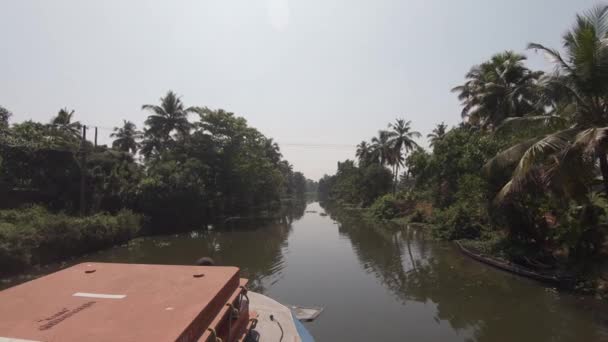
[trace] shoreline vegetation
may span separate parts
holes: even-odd
[[[165,234],[200,229],[219,222],[244,220],[262,216],[273,217],[285,206],[296,206],[316,191],[316,182],[307,179],[283,158],[278,144],[247,124],[245,119],[223,109],[214,110],[200,106],[186,107],[178,95],[170,91],[160,99],[160,105],[146,104],[141,109],[149,113],[142,132],[128,120],[112,130],[110,146],[97,144],[97,128],[77,121],[75,110],[62,109],[46,123],[30,121],[10,123],[12,112],[0,106],[0,275],[20,272],[34,265],[42,265],[124,243],[135,236]]]
[[[100,213],[84,217],[76,217],[63,214],[55,214],[40,206],[33,206],[14,210],[0,210],[0,276],[10,275],[37,266],[67,259],[125,243],[137,236],[141,228],[142,216],[134,213],[129,210],[122,210],[113,215],[105,213]]]
[[[507,237],[496,234],[489,233],[479,238],[456,239],[452,240],[437,235],[437,226],[432,221],[421,221],[417,219],[412,220],[412,215],[406,216],[396,216],[390,219],[378,218],[370,207],[357,206],[350,203],[331,200],[325,200],[321,205],[340,209],[357,216],[371,224],[389,225],[395,229],[414,229],[426,239],[452,242],[457,249],[465,256],[480,263],[480,267],[490,267],[538,281],[540,286],[552,286],[562,290],[592,296],[599,300],[608,300],[608,292],[606,286],[608,282],[605,273],[601,273],[592,267],[580,264],[555,266],[541,263],[529,258],[535,254],[520,253],[515,257],[509,254],[511,249],[516,247],[511,245]]]
[[[452,90],[462,103],[462,122],[453,128],[441,122],[427,137],[430,149],[422,149],[415,141],[421,135],[412,128],[412,122],[402,118],[396,120],[371,139],[360,143],[356,150],[356,160],[339,161],[335,175],[321,178],[318,186],[320,200],[356,209],[371,220],[426,224],[424,231],[435,239],[455,241],[480,254],[537,272],[572,275],[576,279],[570,289],[606,298],[608,294],[608,84],[608,6],[600,5],[576,16],[575,24],[564,35],[561,51],[536,43],[530,43],[527,49],[545,54],[554,66],[554,70],[546,72],[528,69],[525,55],[511,51],[500,52],[465,73],[465,82]]]

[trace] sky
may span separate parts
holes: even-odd
[[[413,128],[425,136],[441,121],[453,126],[460,121],[460,103],[450,89],[462,83],[466,72],[495,53],[509,49],[528,55],[530,68],[549,69],[543,57],[525,49],[528,42],[538,42],[559,49],[562,35],[574,22],[575,14],[585,11],[599,2],[587,0],[222,0],[133,1],[115,0],[94,1],[74,0],[0,0],[0,104],[14,113],[12,123],[31,119],[46,122],[62,107],[76,110],[76,119],[89,126],[99,126],[100,143],[110,143],[111,128],[121,125],[123,119],[133,121],[141,128],[147,115],[141,108],[142,104],[155,104],[169,89],[177,92],[187,106],[203,106],[226,109],[246,118],[251,125],[280,143],[283,156],[308,178],[315,179],[335,172],[337,162],[354,157],[355,145],[370,138],[398,117],[412,121]],[[426,138],[418,142],[426,147]]]

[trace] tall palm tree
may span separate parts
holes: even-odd
[[[361,166],[365,166],[369,164],[371,159],[372,153],[372,148],[368,142],[364,141],[361,142],[361,143],[357,145],[356,156],[358,158],[360,167]]]
[[[61,132],[68,134],[68,136],[75,137],[75,138],[80,137],[81,133],[82,126],[80,122],[72,122],[74,115],[75,111],[71,109],[71,111],[66,108],[62,108],[64,109],[60,109],[56,116],[51,120],[51,125],[56,128]]]
[[[608,68],[608,6],[604,5],[595,8],[583,15],[577,15],[577,21],[573,28],[563,36],[564,56],[555,50],[536,43],[530,43],[528,48],[543,51],[555,65],[555,71],[542,79],[545,99],[557,93],[573,105],[573,110],[570,127],[548,134],[536,137],[505,150],[486,165],[486,171],[502,165],[509,161],[517,160],[517,166],[510,181],[505,185],[499,194],[498,199],[503,199],[506,195],[519,190],[531,179],[538,179],[539,171],[544,184],[559,188],[564,194],[573,197],[589,190],[593,176],[597,171],[602,177],[605,191],[608,195],[608,162],[606,156],[606,151],[608,144]],[[537,117],[524,117],[512,121],[533,122]],[[596,160],[600,162],[597,170]]]
[[[113,132],[110,136],[117,139],[113,140],[112,147],[115,149],[126,152],[136,153],[139,146],[138,140],[142,137],[143,133],[137,130],[136,125],[130,121],[123,120],[123,127],[115,127]]]
[[[519,117],[535,111],[537,99],[537,81],[543,73],[532,71],[524,66],[525,56],[510,51],[506,51],[495,55],[488,61],[473,67],[466,75],[467,81],[462,85],[453,88],[451,92],[456,92],[463,105],[462,116],[468,120],[473,125],[492,130],[508,117]]]
[[[396,191],[396,187],[400,165],[403,166],[403,162],[405,158],[403,152],[406,154],[419,146],[413,139],[418,138],[422,137],[419,132],[411,130],[411,121],[406,121],[403,119],[396,119],[395,123],[389,124],[389,135],[390,139],[389,141],[392,146],[392,151],[393,151],[391,160],[394,170],[394,191]]]
[[[430,143],[430,147],[434,147],[434,146],[438,141],[442,140],[445,135],[447,131],[447,125],[443,122],[439,124],[432,131],[432,133],[428,134],[427,137],[428,138]]]
[[[160,105],[144,104],[141,109],[151,112],[145,122],[148,127],[146,133],[155,137],[162,141],[169,141],[173,132],[184,135],[189,132],[191,125],[188,120],[188,113],[191,109],[185,108],[180,98],[173,91],[169,91],[165,96],[160,98]]]
[[[378,136],[371,139],[371,151],[370,160],[384,166],[388,164],[391,159],[392,151],[392,146],[390,140],[391,136],[389,131],[382,130],[378,132]]]
[[[180,98],[172,91],[168,91],[166,95],[160,98],[160,105],[144,104],[141,109],[152,112],[145,121],[144,140],[142,143],[142,154],[148,158],[154,153],[166,148],[169,143],[173,142],[173,138],[172,134],[175,133],[178,138],[187,136],[192,126],[188,120],[188,113],[194,109],[190,108],[185,108]]]

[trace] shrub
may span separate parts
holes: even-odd
[[[480,223],[479,212],[469,206],[458,203],[445,209],[436,211],[434,217],[434,235],[439,238],[451,240],[462,239],[473,239],[479,237],[483,229],[483,225]]]
[[[413,214],[411,215],[410,220],[411,222],[418,223],[426,223],[426,216],[423,210],[419,209],[415,209]]]
[[[387,220],[395,218],[399,212],[397,205],[395,196],[391,194],[387,194],[379,198],[374,202],[370,208],[371,215],[378,219]]]
[[[69,216],[64,214],[54,214],[39,206],[24,209],[0,211],[0,273],[6,273],[15,272],[36,264],[42,264],[90,252],[125,242],[136,236],[141,226],[142,217],[127,210],[121,210],[116,215],[98,214],[82,218]]]
[[[32,251],[36,244],[35,232],[32,228],[27,226],[18,228],[13,224],[5,222],[0,222],[0,274],[9,272],[27,267],[31,264],[32,255]]]
[[[608,202],[602,194],[592,193],[584,204],[578,204],[574,202],[570,202],[567,210],[564,210],[559,217],[559,224],[551,231],[553,239],[568,250],[568,255],[574,259],[583,259],[593,257],[599,255],[605,243],[608,230]]]
[[[409,217],[410,222],[417,223],[428,223],[433,214],[433,208],[432,203],[427,201],[421,200],[414,203],[413,209],[409,210]],[[401,209],[401,213],[405,212]],[[408,212],[405,213],[408,214]]]

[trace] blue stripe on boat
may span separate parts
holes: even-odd
[[[302,341],[303,342],[315,342],[314,338],[312,336],[306,328],[292,313],[292,318],[296,327],[298,333]]]

